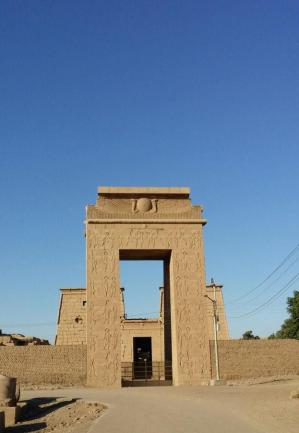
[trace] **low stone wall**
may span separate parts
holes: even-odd
[[[73,385],[85,385],[86,381],[86,345],[68,346],[44,346],[32,346],[0,347],[0,374],[16,377],[20,383],[27,384],[50,384]]]
[[[299,375],[299,340],[274,340],[227,340],[218,342],[219,363],[220,375],[222,379],[233,380],[276,376]],[[210,341],[211,363],[211,377],[215,379],[215,369],[214,342]]]
[[[0,347],[0,374],[17,377],[20,383],[37,385],[41,384],[86,385],[86,346],[81,344],[76,346],[34,346]],[[219,363],[221,378],[229,380],[235,380],[278,376],[299,375],[299,340],[223,340],[218,342]],[[211,361],[211,378],[215,377],[214,343],[210,341]]]

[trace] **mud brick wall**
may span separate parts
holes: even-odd
[[[222,379],[228,380],[277,376],[292,375],[299,375],[299,340],[228,340],[218,342],[219,363],[220,375]],[[214,342],[210,340],[211,364],[211,377],[215,379],[215,369]]]
[[[85,385],[86,379],[86,346],[81,345],[75,346],[34,346],[0,347],[0,374],[17,377],[20,383],[29,384],[50,384],[73,385]]]

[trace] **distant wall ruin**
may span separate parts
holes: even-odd
[[[238,340],[218,341],[219,367],[221,379],[231,380],[235,380],[255,378],[294,375],[299,375],[299,340],[293,340],[289,339],[283,340]],[[210,341],[211,363],[212,377],[215,378],[214,341]]]
[[[0,347],[0,373],[9,376],[16,377],[20,383],[37,385],[42,384],[58,384],[66,386],[73,385],[85,385],[86,381],[86,346],[81,346],[24,346],[10,347],[6,346]]]
[[[42,384],[60,384],[65,386],[74,385],[86,385],[86,345],[78,345],[76,346],[40,346],[0,347],[0,373],[18,378],[21,383],[37,385]],[[299,340],[228,340],[218,342],[220,373],[222,378],[228,380],[234,380],[251,379],[293,375],[299,375]],[[211,362],[211,378],[215,377],[214,364],[214,343],[210,340]]]

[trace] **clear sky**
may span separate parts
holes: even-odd
[[[262,286],[252,295],[260,295],[250,302],[229,303],[261,282],[299,242],[298,214],[299,104],[299,1],[179,1],[173,0],[99,1],[83,0],[30,1],[12,0],[0,4],[0,254],[1,326],[4,331],[16,331],[51,338],[55,332],[60,287],[85,287],[84,205],[95,203],[97,185],[132,186],[190,186],[193,203],[203,205],[208,224],[205,228],[205,245],[207,277],[222,283],[232,336],[239,337],[247,328],[264,337],[278,329],[286,314],[286,297],[299,287],[294,283],[270,306],[254,316],[237,319],[233,317],[255,308],[284,286],[299,270],[298,262],[294,263],[272,287]],[[144,293],[145,309],[139,301],[130,305],[130,313],[151,312],[157,297],[161,278],[159,265],[147,273],[138,267],[138,288],[129,265],[122,273],[122,282]],[[141,284],[151,278],[151,291]],[[154,294],[155,300],[146,297],[148,293]]]

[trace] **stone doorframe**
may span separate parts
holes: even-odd
[[[119,274],[119,259],[141,259],[160,258],[164,259],[165,289],[165,322],[169,324],[165,329],[165,353],[172,358],[173,378],[173,385],[194,385],[208,382],[210,374],[210,365],[207,310],[204,296],[205,280],[202,228],[206,221],[202,217],[202,208],[191,204],[189,188],[136,188],[100,187],[96,204],[87,206],[86,211],[87,332],[87,385],[99,387],[121,387],[121,330],[120,326],[121,308],[119,294],[120,287]]]

